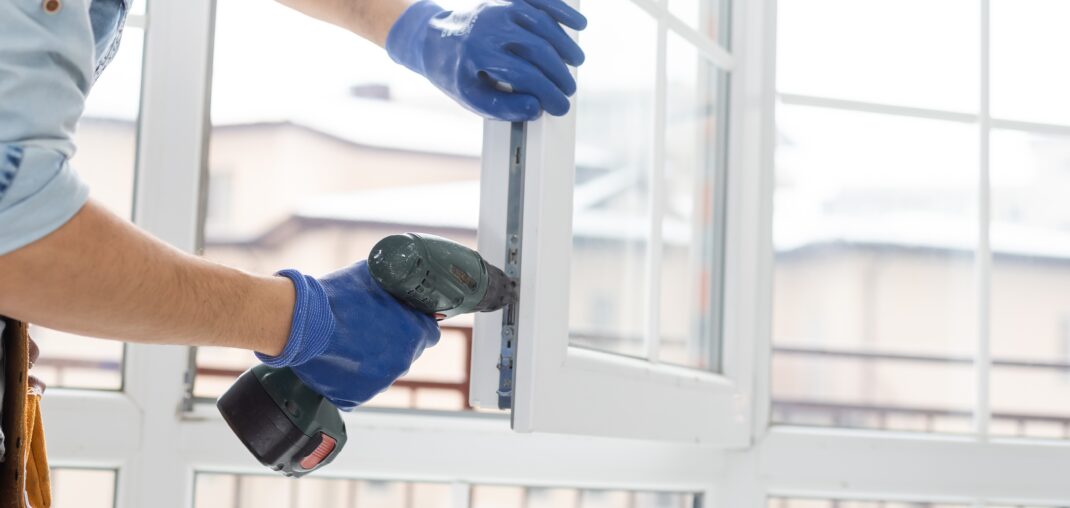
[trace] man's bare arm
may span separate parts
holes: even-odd
[[[294,285],[286,278],[255,276],[178,251],[143,232],[91,201],[63,226],[42,239],[0,257],[0,314],[68,332],[135,342],[166,344],[211,345],[248,349],[271,355],[280,354],[287,340],[294,301]]]
[[[310,16],[346,29],[384,48],[387,36],[394,23],[409,6],[412,0],[277,0],[281,3]]]

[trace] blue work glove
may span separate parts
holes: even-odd
[[[257,353],[257,358],[270,367],[289,367],[308,387],[321,394],[342,410],[350,410],[385,390],[408,370],[425,348],[437,344],[440,335],[436,320],[402,303],[385,291],[372,279],[365,260],[318,279],[304,275],[294,270],[284,270],[277,274],[291,279],[297,291],[289,338],[283,352],[277,358]]]
[[[576,92],[576,83],[566,64],[578,66],[585,60],[584,52],[562,29],[561,24],[579,31],[586,27],[587,18],[560,0],[484,0],[474,8],[462,11],[447,11],[429,0],[424,0],[411,5],[390,29],[385,48],[395,61],[424,76],[459,103],[484,116],[507,121],[524,121],[536,119],[543,111],[559,116],[568,112],[570,106],[568,97]]]

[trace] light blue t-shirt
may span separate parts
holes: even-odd
[[[0,32],[0,254],[11,252],[47,235],[66,223],[88,200],[88,189],[67,162],[74,152],[73,135],[76,124],[83,111],[85,98],[96,79],[113,57],[117,49],[130,0],[66,0],[56,3],[33,0],[0,0],[0,14],[4,27]],[[3,357],[0,350],[0,401],[4,392]],[[0,432],[0,458],[4,453],[3,436]],[[0,334],[5,325],[0,320]]]

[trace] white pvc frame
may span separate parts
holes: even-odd
[[[753,508],[764,506],[766,495],[944,501],[1058,506],[1069,500],[1070,443],[977,436],[949,436],[768,426],[769,388],[769,309],[772,267],[771,212],[774,82],[775,0],[738,0],[737,11],[745,5],[747,14],[737,19],[734,42],[736,64],[733,93],[756,113],[740,118],[731,129],[745,142],[734,151],[751,154],[759,200],[732,199],[730,211],[750,222],[760,240],[750,253],[758,281],[751,289],[756,305],[748,325],[742,317],[735,332],[755,343],[752,447],[737,452],[690,444],[512,432],[501,417],[369,410],[346,416],[351,444],[326,473],[336,477],[447,482],[455,484],[455,506],[464,507],[469,499],[465,483],[583,487],[703,493],[708,507]],[[188,375],[188,348],[130,345],[126,355],[123,392],[51,389],[45,394],[43,411],[50,458],[53,466],[106,468],[118,470],[117,507],[189,508],[195,472],[263,473],[210,405],[182,412],[184,377]],[[149,6],[139,138],[136,223],[181,249],[196,252],[202,193],[213,9],[213,0],[156,1]],[[989,119],[984,106],[977,124],[1070,135],[1069,127]],[[910,114],[910,109],[840,103],[827,104]],[[978,375],[987,381],[986,339],[982,338]],[[979,422],[986,418],[987,402],[978,403]],[[981,192],[982,218],[989,195]],[[980,0],[986,21],[989,0]],[[987,48],[987,31],[982,32],[983,48]]]
[[[742,126],[759,102],[748,102],[736,90],[745,88],[748,72],[739,72],[736,57],[670,14],[667,1],[633,0],[658,23],[658,58],[655,83],[654,167],[651,214],[660,218],[664,157],[666,49],[669,28],[691,43],[718,69],[730,72],[728,172],[728,192],[724,294],[723,373],[718,374],[659,363],[652,346],[645,359],[636,359],[570,346],[568,322],[575,131],[575,111],[563,117],[546,117],[528,125],[520,309],[512,415],[514,429],[524,432],[538,431],[691,442],[741,448],[749,443],[751,427],[752,340],[758,319],[758,264],[762,233],[754,228],[754,204],[761,201],[761,172],[747,170],[759,166],[760,144],[747,145],[748,132]],[[492,256],[505,249],[503,188],[508,159],[509,125],[488,121],[485,136],[480,249]],[[480,406],[494,401],[498,375],[491,360],[499,348],[499,315],[477,316],[473,351],[472,402]],[[655,249],[647,255],[646,280],[660,281],[660,252]],[[748,3],[738,2],[733,8],[734,27],[747,16]],[[649,238],[660,238],[661,220],[651,220]],[[648,314],[656,317],[659,299],[646,298]],[[657,318],[646,334],[653,338]]]
[[[504,417],[473,414],[440,414],[412,411],[367,410],[345,415],[350,445],[323,474],[329,477],[453,483],[455,506],[468,508],[467,484],[497,484],[698,493],[708,499],[714,499],[713,480],[725,466],[724,456],[701,447],[602,438],[592,439],[552,435],[521,435],[512,431]],[[188,347],[127,345],[122,392],[49,389],[43,407],[51,465],[117,470],[116,507],[190,508],[196,472],[266,473],[229,430],[213,406],[197,406],[191,411],[185,411],[184,380],[191,375]],[[152,1],[146,17],[137,19],[146,29],[135,197],[134,222],[151,233],[186,252],[198,252],[204,196],[209,110],[214,0]]]
[[[975,280],[978,290],[978,333],[975,352],[976,393],[973,434],[968,436],[934,435],[901,432],[769,426],[771,334],[767,328],[755,338],[759,344],[758,358],[756,444],[749,452],[733,457],[725,485],[730,489],[731,506],[762,506],[766,496],[786,497],[958,503],[979,508],[988,505],[1064,506],[1070,498],[1070,485],[1060,473],[1070,466],[1070,442],[998,437],[989,434],[990,408],[989,389],[991,364],[990,333],[988,320],[991,265],[989,230],[991,196],[989,182],[989,135],[994,127],[1042,133],[1070,135],[1070,127],[991,118],[990,111],[990,42],[991,0],[977,0],[980,8],[980,101],[977,114],[971,114],[787,94],[775,91],[775,0],[758,0],[770,14],[759,21],[765,28],[750,31],[752,36],[763,36],[765,76],[761,100],[765,117],[763,174],[773,175],[774,131],[773,113],[777,99],[784,103],[970,123],[978,126],[979,146],[977,241]],[[771,225],[771,206],[767,201],[759,212],[761,228]],[[761,262],[769,264],[760,271],[772,275],[772,248]],[[770,299],[766,295],[763,315],[771,315]],[[771,290],[771,280],[765,280],[763,291]],[[769,187],[766,198],[773,196]]]

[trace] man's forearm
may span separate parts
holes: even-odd
[[[394,23],[414,0],[278,0],[278,1],[307,15],[349,30],[370,41],[385,47],[387,36]]]
[[[157,240],[110,213],[92,201],[64,226],[38,241],[0,257],[0,314],[68,332],[138,342],[168,344],[215,345],[248,349],[274,355],[282,351],[288,336],[294,296],[292,284],[285,278],[255,276],[180,252]]]

